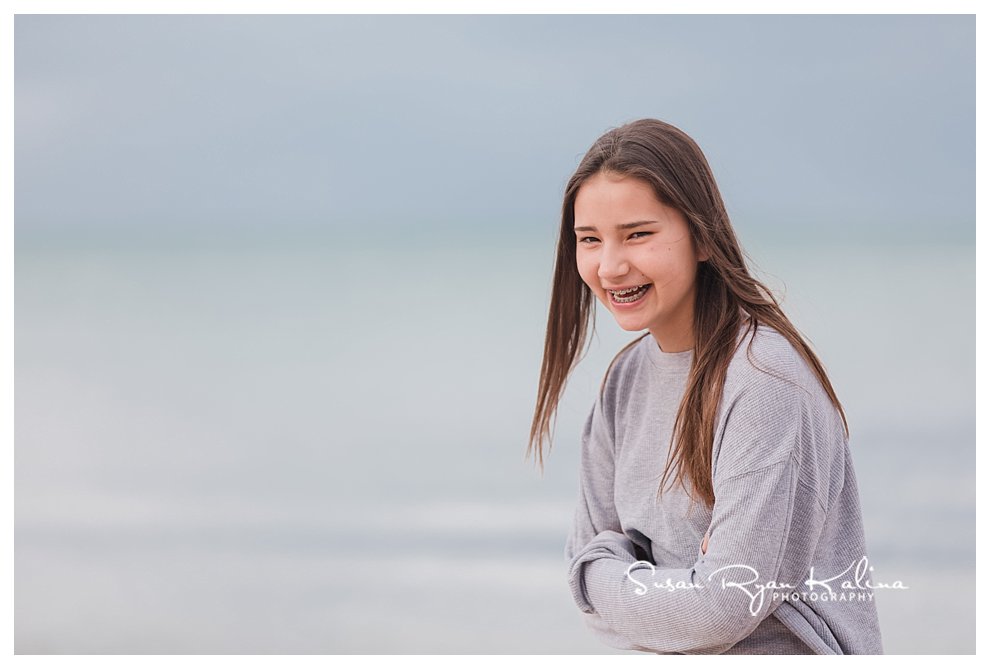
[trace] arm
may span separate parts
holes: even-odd
[[[808,414],[800,392],[767,403],[765,394],[751,393],[733,404],[726,423],[717,472],[728,472],[713,479],[716,498],[706,552],[690,568],[660,569],[636,560],[618,535],[607,529],[597,535],[571,562],[570,579],[573,597],[583,612],[596,613],[614,630],[638,646],[657,652],[723,652],[750,634],[781,602],[771,598],[772,589],[765,589],[761,600],[759,586],[771,582],[795,587],[780,589],[781,594],[798,588],[806,576],[824,521],[824,510],[815,494],[798,481],[799,456],[806,447],[808,430],[801,429]],[[670,588],[656,588],[653,583],[674,585]]]
[[[609,530],[616,534],[617,539],[630,555],[634,555],[634,547],[629,539],[623,535],[617,512],[614,505],[614,435],[610,421],[604,414],[602,399],[598,396],[586,421],[582,432],[577,505],[572,526],[565,547],[565,558],[569,563],[601,532]],[[606,645],[620,649],[650,651],[635,644],[618,632],[593,611],[584,611],[583,619],[588,628]]]

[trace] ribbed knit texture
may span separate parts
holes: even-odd
[[[855,580],[856,567],[867,557],[856,478],[841,418],[811,370],[790,343],[776,331],[761,325],[755,335],[743,336],[729,367],[714,434],[712,478],[716,501],[713,510],[693,501],[677,482],[656,499],[676,413],[684,391],[694,351],[665,353],[650,334],[622,355],[607,376],[604,397],[596,400],[582,432],[579,500],[565,550],[571,592],[590,629],[608,646],[658,653],[882,654],[879,625],[868,573]],[[705,531],[711,532],[706,554],[700,551]],[[759,599],[757,585],[775,584]]]

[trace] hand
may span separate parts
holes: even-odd
[[[704,555],[705,554],[707,550],[709,537],[709,532],[706,532],[706,533],[703,538],[701,545],[701,551]]]

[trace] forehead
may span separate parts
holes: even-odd
[[[574,209],[575,225],[607,226],[616,225],[634,220],[643,220],[648,218],[663,219],[670,215],[670,208],[660,202],[651,186],[646,182],[640,179],[603,173],[598,173],[585,181],[579,189],[575,199]]]

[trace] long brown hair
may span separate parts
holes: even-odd
[[[724,387],[726,371],[736,349],[741,328],[754,332],[759,323],[772,327],[785,337],[808,363],[841,416],[848,437],[846,416],[819,359],[783,312],[770,290],[750,273],[707,160],[698,145],[680,129],[656,119],[641,119],[608,131],[593,144],[568,182],[564,194],[543,359],[535,409],[526,456],[535,451],[541,470],[543,466],[543,442],[549,435],[552,449],[551,423],[569,375],[584,353],[589,321],[593,324],[596,297],[577,272],[574,203],[579,189],[590,176],[603,172],[640,179],[650,185],[661,202],[680,211],[687,219],[693,240],[709,257],[698,265],[694,311],[694,356],[684,395],[676,416],[668,458],[659,487],[661,491],[671,472],[685,489],[693,489],[692,496],[710,507],[714,505],[711,464],[716,414]],[[604,377],[622,353],[643,338],[639,337],[618,352]]]

